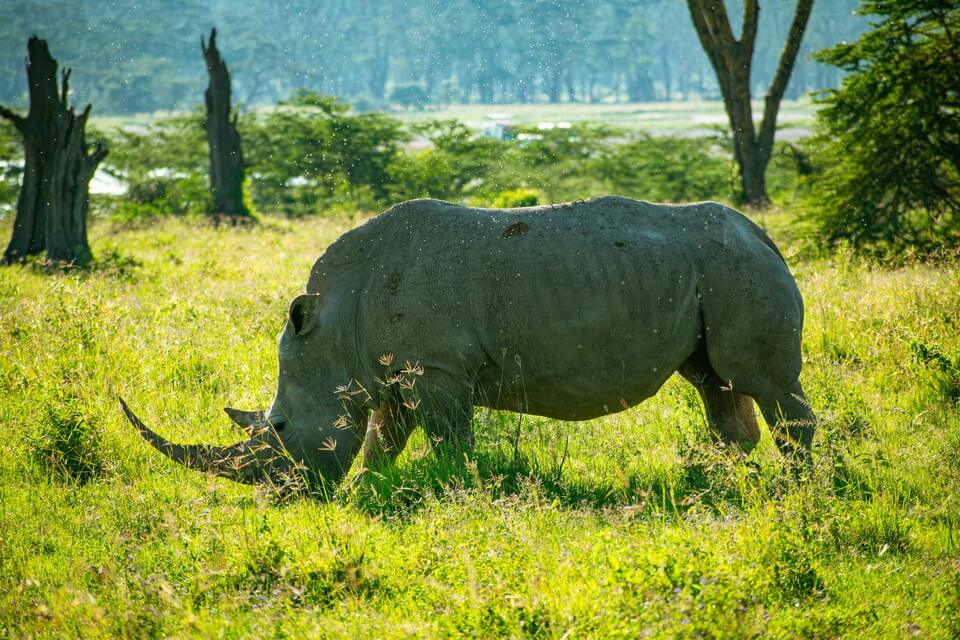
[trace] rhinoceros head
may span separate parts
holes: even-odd
[[[288,319],[279,341],[279,374],[277,391],[271,409],[264,411],[243,411],[226,407],[227,415],[246,432],[247,438],[240,443],[228,446],[182,445],[171,443],[150,429],[120,400],[123,411],[145,440],[163,454],[189,468],[207,472],[248,484],[270,484],[281,487],[304,483],[330,489],[342,480],[362,444],[361,413],[355,409],[364,403],[354,396],[342,358],[336,357],[337,349],[335,342],[345,338],[325,329],[322,306],[316,293],[297,296],[291,305]]]

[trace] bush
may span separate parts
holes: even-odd
[[[8,208],[12,211],[15,206],[19,191],[20,177],[22,170],[22,159],[23,153],[19,135],[10,123],[5,120],[0,120],[0,213]]]
[[[124,130],[99,135],[106,138],[110,154],[103,169],[128,183],[128,193],[116,201],[112,211],[114,216],[124,220],[172,214],[204,213],[208,210],[211,200],[208,183],[208,150],[202,123],[203,113],[195,112],[162,120],[150,125],[144,132]]]
[[[496,208],[504,208],[527,207],[538,205],[540,196],[537,191],[524,188],[520,188],[502,192],[495,197],[493,201],[492,206]]]
[[[300,215],[347,207],[375,210],[403,200],[426,197],[501,207],[515,207],[572,200],[614,193],[655,201],[681,201],[730,198],[734,164],[725,145],[718,140],[658,137],[636,134],[596,123],[578,123],[570,127],[542,130],[518,126],[519,139],[501,140],[477,136],[464,124],[454,120],[433,120],[403,128],[398,120],[379,113],[352,113],[346,103],[321,94],[301,91],[285,104],[265,114],[245,116],[239,123],[248,170],[244,193],[251,210]],[[206,212],[210,204],[207,149],[199,112],[156,122],[144,131],[119,131],[108,136],[111,149],[106,170],[127,182],[129,189],[125,197],[108,199],[114,216],[123,219]],[[418,150],[402,148],[414,136],[428,139],[429,147]],[[794,178],[789,169],[783,172],[788,185]]]
[[[412,125],[411,130],[414,134],[426,137],[431,142],[431,148],[418,152],[398,156],[390,169],[390,192],[393,202],[419,197],[430,197],[462,201],[472,196],[487,196],[490,192],[490,178],[498,158],[502,158],[507,149],[507,143],[487,138],[475,138],[467,126],[454,120],[433,120],[425,123]]]
[[[131,179],[128,184],[128,194],[115,202],[111,215],[120,220],[129,220],[166,215],[200,214],[208,211],[211,201],[211,196],[206,178],[195,173],[176,177],[147,175]]]
[[[732,198],[733,176],[730,154],[712,139],[700,139],[641,135],[634,140],[611,148],[598,162],[598,170],[614,193],[653,201],[676,202]]]
[[[250,168],[253,202],[260,209],[296,214],[315,212],[334,202],[357,201],[367,205],[387,201],[392,169],[401,145],[408,138],[398,121],[379,113],[349,113],[349,105],[334,98],[301,90],[288,102],[262,118],[252,118],[240,124],[246,159]]]

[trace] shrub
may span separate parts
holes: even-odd
[[[652,137],[648,135],[641,135],[625,144],[612,146],[596,164],[611,192],[652,201],[681,202],[732,197],[732,168],[729,153],[714,140],[672,137]]]
[[[19,136],[14,128],[5,120],[0,120],[0,214],[7,206],[12,210],[15,205],[19,189],[20,175],[22,171],[22,149]]]
[[[264,117],[247,119],[241,126],[246,159],[250,167],[253,202],[258,208],[292,214],[315,212],[335,201],[339,203],[350,200],[368,203],[371,195],[375,205],[388,199],[393,166],[401,144],[408,138],[398,121],[380,113],[350,113],[348,104],[331,97],[301,90],[290,100]]]
[[[127,182],[128,190],[124,197],[115,199],[112,215],[123,220],[172,214],[203,213],[209,208],[210,198],[207,175],[208,167],[208,153],[202,125],[202,113],[196,112],[161,120],[151,125],[144,132],[121,130],[102,135],[106,138],[110,152],[104,168],[108,173]]]
[[[486,196],[492,187],[489,183],[496,162],[504,156],[507,148],[506,143],[488,138],[475,138],[467,126],[454,120],[432,120],[425,123],[411,125],[412,134],[425,137],[431,142],[431,148],[418,152],[398,156],[390,169],[391,187],[391,200],[396,201],[419,197],[431,197],[463,201],[472,196]]]
[[[492,201],[492,206],[496,208],[505,208],[526,207],[535,206],[539,204],[540,197],[538,192],[531,189],[521,188],[500,192]]]

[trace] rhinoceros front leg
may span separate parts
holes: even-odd
[[[414,425],[405,411],[395,404],[388,402],[383,402],[370,418],[363,446],[363,464],[366,469],[379,469],[392,464],[398,455],[402,452],[406,445]]]
[[[418,421],[422,424],[436,455],[458,454],[463,451],[472,449],[474,445],[474,435],[472,419],[474,407],[472,385],[441,373],[428,370],[421,382],[421,389],[416,410]]]

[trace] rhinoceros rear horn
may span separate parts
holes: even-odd
[[[256,436],[237,444],[228,446],[216,446],[195,444],[181,445],[170,442],[147,427],[129,408],[123,399],[119,398],[120,405],[127,418],[145,440],[162,454],[190,469],[206,472],[247,484],[255,484],[269,479],[269,469],[278,467],[283,462],[274,450]]]
[[[247,411],[236,409],[229,407],[224,407],[224,411],[234,423],[243,429],[248,435],[252,435],[269,426],[265,411]]]

